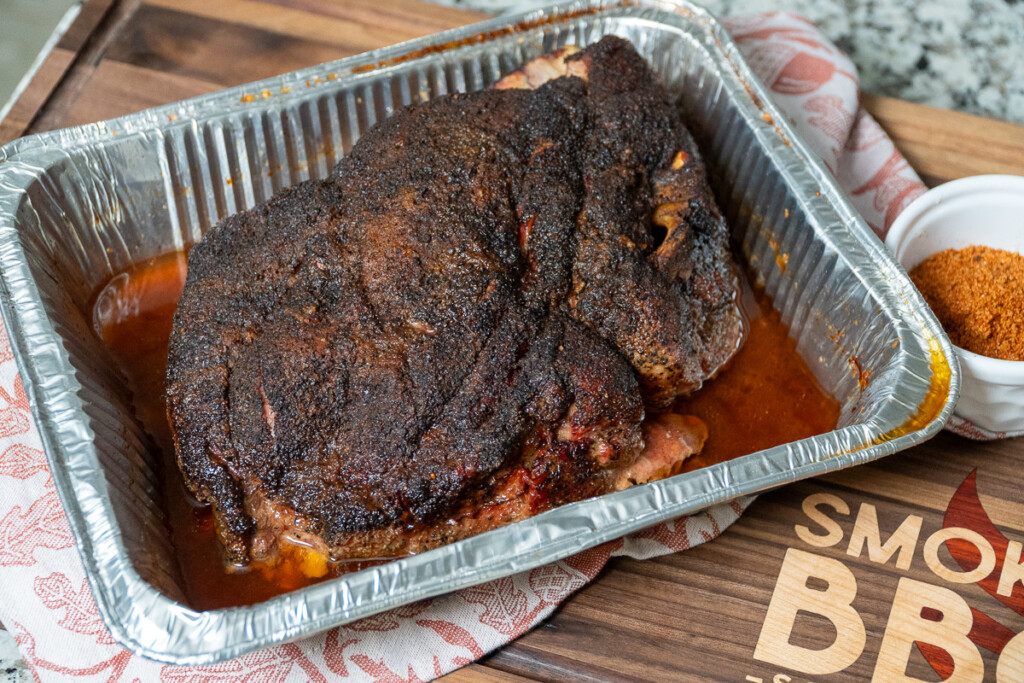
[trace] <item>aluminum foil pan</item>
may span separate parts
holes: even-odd
[[[879,458],[929,438],[946,422],[959,391],[959,371],[951,345],[913,286],[848,203],[830,175],[787,124],[724,31],[707,12],[690,3],[646,0],[624,4],[594,0],[499,19],[106,122],[23,138],[0,149],[0,305],[60,495],[101,614],[114,636],[135,653],[175,664],[209,663],[313,633],[406,603],[542,565],[627,533],[737,497]],[[568,43],[589,44],[607,33],[629,38],[679,98],[704,153],[742,258],[770,295],[821,385],[843,404],[839,428],[830,433],[556,510],[446,547],[325,582],[248,607],[198,612],[185,605],[157,485],[155,454],[133,415],[129,390],[89,326],[89,299],[97,288],[129,264],[193,242],[222,217],[261,202],[282,187],[313,177],[323,177],[364,131],[402,105],[447,93],[485,88],[523,62]]]

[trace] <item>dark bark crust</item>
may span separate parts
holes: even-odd
[[[198,499],[214,505],[219,533],[233,562],[267,554],[278,533],[304,533],[332,555],[375,556],[420,550],[573,500],[607,491],[615,472],[635,460],[643,448],[640,426],[644,413],[695,389],[733,354],[742,335],[726,229],[710,194],[699,155],[666,91],[628,42],[607,38],[570,58],[585,65],[587,78],[561,77],[533,90],[497,90],[441,98],[406,108],[367,132],[328,180],[303,183],[280,193],[262,206],[224,219],[190,252],[187,283],[175,319],[168,361],[168,413],[183,474]]]

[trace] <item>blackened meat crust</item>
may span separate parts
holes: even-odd
[[[336,557],[380,556],[419,551],[573,500],[615,489],[621,472],[641,455],[644,404],[658,409],[712,375],[737,347],[741,330],[725,229],[708,189],[698,154],[664,89],[628,42],[609,37],[568,59],[582,77],[556,78],[534,90],[507,89],[446,97],[403,109],[367,132],[330,177],[286,189],[262,206],[227,218],[193,248],[168,357],[168,413],[184,478],[199,500],[214,505],[219,535],[235,563],[270,556],[280,535],[291,536]]]

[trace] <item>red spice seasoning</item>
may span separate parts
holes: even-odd
[[[1004,360],[1024,360],[1024,254],[981,246],[971,246],[963,249],[950,249],[932,255],[910,272],[910,277],[938,318],[953,343],[972,352]]]

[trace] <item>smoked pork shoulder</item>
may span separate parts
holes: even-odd
[[[713,200],[698,151],[665,87],[628,42],[608,36],[582,51],[564,50],[535,61],[487,91],[441,97],[401,109],[365,133],[328,179],[302,183],[216,225],[190,252],[186,286],[176,313],[168,358],[167,411],[184,480],[200,502],[211,504],[228,559],[237,564],[276,558],[282,543],[295,543],[330,558],[385,557],[419,552],[574,501],[668,475],[707,438],[699,419],[666,412],[673,400],[697,389],[731,357],[743,339],[736,276],[725,225]]]

